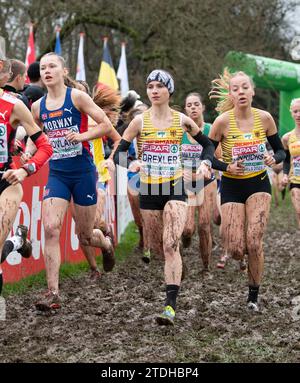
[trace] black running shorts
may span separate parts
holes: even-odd
[[[186,201],[186,195],[184,191],[184,184],[182,178],[170,182],[159,184],[147,184],[141,182],[140,187],[140,208],[147,210],[163,210],[165,206],[168,201]]]
[[[271,186],[269,178],[267,172],[258,175],[257,176],[245,179],[235,179],[224,176],[222,176],[220,192],[221,192],[221,205],[230,202],[240,203],[244,204],[250,196],[256,193],[264,192],[270,194],[271,194]]]

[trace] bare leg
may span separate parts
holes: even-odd
[[[200,254],[202,259],[204,270],[208,270],[209,268],[211,258],[212,248],[211,222],[212,211],[213,205],[213,199],[215,196],[215,183],[211,183],[204,188],[204,199],[202,204],[198,206],[198,220],[199,224],[198,228],[200,244]]]
[[[246,251],[245,232],[245,205],[240,203],[233,203],[229,202],[231,203],[226,203],[221,206],[222,217],[221,232],[222,241],[225,254],[230,254],[234,259],[238,260],[242,260]]]
[[[64,219],[69,203],[68,201],[60,198],[49,198],[43,201],[43,211],[42,216],[45,233],[45,249],[44,256],[48,289],[53,292],[58,293],[59,289],[59,270],[61,262],[61,256],[59,239]]]
[[[299,230],[300,228],[300,189],[298,188],[293,188],[291,191],[291,197],[294,208],[295,208],[298,225]]]
[[[165,259],[165,281],[167,285],[175,285],[179,286],[181,282],[182,270],[182,262],[179,250],[179,241],[183,231],[186,220],[187,210],[187,204],[182,201],[169,201],[166,205],[163,212],[163,244]]]
[[[143,221],[144,229],[144,252],[143,259],[145,262],[149,262],[150,258],[149,252],[152,250],[160,255],[163,251],[162,250],[162,222],[163,222],[162,218],[163,210],[155,210],[141,209],[141,213]],[[148,248],[145,246],[148,245]],[[149,258],[147,261],[147,257]]]
[[[0,198],[0,254],[1,254],[4,243],[11,229],[13,224],[21,202],[23,194],[23,191],[21,185],[16,185],[14,186],[10,186],[1,193]]]
[[[143,230],[142,217],[139,204],[139,194],[133,191],[128,187],[127,189],[127,193],[128,197],[135,223],[137,226],[140,234],[139,249],[143,249],[144,244],[143,243]]]
[[[254,193],[246,202],[247,230],[246,235],[248,258],[248,269],[249,285],[254,286],[259,286],[262,278],[264,262],[263,247],[262,242],[268,219],[271,200],[271,196],[267,193]]]

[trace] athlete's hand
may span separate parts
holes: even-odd
[[[243,175],[244,173],[245,166],[243,165],[244,161],[245,160],[238,160],[231,163],[227,166],[227,167],[226,171],[231,174],[236,175]]]
[[[107,160],[102,161],[100,165],[99,166],[100,170],[104,170],[102,169],[107,168],[109,172],[113,173],[115,170],[115,165],[112,159],[108,158]]]
[[[10,169],[4,172],[2,179],[6,179],[6,181],[12,185],[15,185],[19,183],[22,183],[27,176],[28,175],[25,169],[22,168],[18,169]]]
[[[23,165],[28,162],[28,159],[29,161],[32,157],[32,154],[30,152],[26,152],[22,154],[20,158],[20,161],[22,164]]]
[[[74,131],[69,131],[65,136],[68,141],[72,143],[76,143],[75,144],[83,141],[82,135],[80,133],[72,132]]]
[[[189,182],[193,181],[195,178],[195,173],[193,173],[191,169],[184,169],[183,172],[183,178],[184,182],[188,183]]]
[[[276,162],[273,156],[268,154],[265,154],[264,157],[264,161],[265,165],[269,166],[270,167],[271,167],[276,164]]]
[[[204,179],[208,180],[211,179],[212,173],[211,169],[208,165],[203,162],[201,162],[201,163],[198,169],[197,168],[196,176],[202,175],[204,178]]]
[[[289,176],[286,174],[284,174],[281,181],[281,185],[284,187],[286,187],[288,185],[289,181]]]
[[[142,161],[138,160],[135,160],[131,162],[128,168],[129,171],[132,172],[139,172],[141,170],[142,166]]]

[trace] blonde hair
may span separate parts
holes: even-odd
[[[45,54],[41,57],[41,61],[44,57],[52,56],[56,56],[61,64],[63,68],[66,68],[66,64],[65,59],[61,56],[54,52],[50,52]]]
[[[296,102],[300,102],[300,98],[295,98],[291,100],[290,107],[290,111],[292,111],[292,107],[294,106]]]
[[[230,97],[230,82],[232,78],[239,76],[244,76],[248,78],[251,85],[254,89],[254,84],[252,79],[245,72],[241,71],[236,72],[232,74],[229,71],[227,67],[225,67],[223,73],[219,78],[212,80],[212,89],[209,93],[210,99],[217,99],[217,105],[215,109],[221,114],[232,109],[233,109],[234,105],[232,100]]]

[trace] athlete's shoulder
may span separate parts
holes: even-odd
[[[19,100],[20,101],[18,97],[17,98],[17,94],[13,94],[6,92],[4,92],[2,96],[2,100],[6,101],[7,102],[12,104],[16,104]]]
[[[253,108],[259,115],[262,120],[263,121],[267,121],[265,122],[269,121],[274,120],[272,116],[268,111],[257,108]]]
[[[282,136],[282,142],[287,143],[290,137],[294,130],[294,129],[286,133]]]

